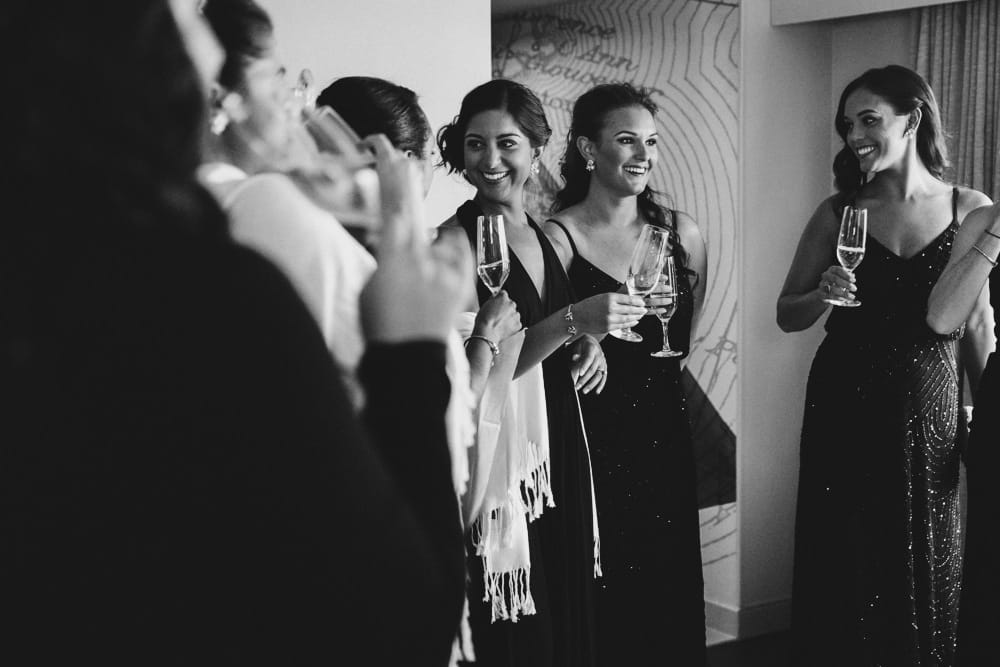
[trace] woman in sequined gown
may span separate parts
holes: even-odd
[[[1000,360],[990,345],[980,353],[990,355],[975,392],[973,422],[965,458],[967,474],[967,508],[963,578],[958,631],[958,666],[965,667],[993,664],[996,660],[996,633],[1000,618],[996,602],[1000,594],[1000,576],[997,565],[1000,560],[1000,543],[996,531],[1000,523],[1000,504],[997,500],[995,478],[1000,459],[996,445],[1000,437]],[[956,237],[951,259],[929,298],[927,323],[936,331],[944,333],[960,328],[964,322],[974,322],[985,331],[992,333],[996,314],[1000,306],[1000,273],[994,269],[1000,250],[1000,205],[978,209],[967,217]]]
[[[858,308],[835,307],[826,322],[827,334],[817,352],[809,376],[801,441],[792,608],[793,659],[795,666],[953,666],[961,569],[958,488],[961,432],[959,343],[970,380],[977,381],[984,332],[975,326],[941,335],[925,324],[927,297],[948,261],[960,221],[968,211],[989,201],[981,192],[952,186],[940,180],[946,161],[937,105],[930,87],[916,73],[896,65],[866,72],[843,90],[835,126],[845,145],[833,162],[838,193],[820,204],[804,231],[777,305],[778,323],[784,331],[805,330],[830,309],[824,298],[831,296],[861,300]],[[840,213],[846,204],[869,210],[866,256],[852,276],[835,262]]]
[[[602,392],[581,385],[584,418],[592,453],[598,511],[602,524],[602,550],[605,566],[597,597],[597,641],[600,664],[674,664],[692,667],[705,664],[705,628],[701,553],[692,440],[678,358],[654,358],[649,355],[662,347],[663,335],[659,319],[649,316],[634,329],[644,338],[639,344],[608,336],[601,343],[608,361],[608,376]],[[668,228],[682,288],[679,304],[668,328],[672,348],[688,352],[693,319],[704,298],[706,270],[705,245],[691,217],[659,207],[648,184],[658,158],[658,138],[654,118],[657,108],[647,92],[626,84],[604,84],[591,89],[576,101],[562,173],[566,184],[557,196],[557,213],[545,226],[568,269],[569,278],[578,297],[624,289],[629,257],[645,223]]]
[[[531,564],[530,585],[537,613],[523,616],[515,623],[501,620],[491,623],[489,607],[484,603],[482,565],[478,557],[469,558],[470,618],[477,666],[528,667],[596,667],[593,626],[595,577],[592,489],[589,456],[574,387],[574,376],[588,382],[607,371],[600,348],[589,334],[599,335],[630,322],[637,323],[645,312],[641,298],[620,294],[602,294],[577,302],[557,256],[543,232],[524,208],[524,186],[551,133],[540,101],[530,90],[514,82],[498,79],[479,86],[465,96],[459,115],[437,135],[443,161],[452,171],[459,172],[477,189],[474,199],[463,204],[443,226],[460,228],[475,245],[477,216],[487,214],[503,214],[510,253],[510,273],[504,285],[528,330],[518,360],[518,373],[541,362],[548,423],[552,492],[556,503],[528,525]],[[477,279],[478,300],[481,304],[491,295]],[[572,304],[573,321],[565,319]]]

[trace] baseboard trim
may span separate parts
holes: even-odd
[[[705,610],[706,614],[706,625],[722,633],[741,639],[787,630],[790,626],[791,614],[791,600],[782,600],[739,608],[721,603],[706,600]]]

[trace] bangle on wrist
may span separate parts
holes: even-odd
[[[484,341],[488,346],[491,353],[491,366],[495,363],[496,357],[500,355],[500,350],[497,344],[487,337],[477,334],[473,334],[466,338],[463,344],[467,347],[470,341],[474,339]]]
[[[578,330],[574,322],[574,317],[572,311],[573,304],[568,304],[566,313],[563,318],[567,323],[566,332],[569,337],[577,336]]]
[[[991,236],[995,238],[1000,239],[1000,235],[997,234],[993,232],[988,229],[984,229],[984,232],[990,236]]]
[[[979,253],[982,257],[986,259],[993,267],[997,266],[998,262],[996,259],[989,257],[989,255],[976,245],[972,245],[972,249]]]

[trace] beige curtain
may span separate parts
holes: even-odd
[[[949,177],[955,182],[983,191],[996,201],[1000,195],[1000,104],[1000,0],[971,0],[964,2],[923,8],[914,11],[915,51],[915,69],[927,79],[938,98],[946,130],[951,138],[948,143],[952,167]]]

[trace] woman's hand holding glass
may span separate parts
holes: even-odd
[[[836,306],[855,307],[862,305],[855,297],[856,287],[853,272],[861,262],[865,253],[867,234],[867,209],[846,206],[842,214],[842,219],[838,235],[836,254],[840,266],[832,266],[822,274],[819,287],[823,302]]]
[[[572,305],[573,323],[582,334],[603,335],[622,328],[635,326],[647,311],[642,297],[615,292],[595,295]]]
[[[368,340],[388,343],[418,340],[445,341],[458,314],[470,298],[471,285],[468,278],[473,268],[473,258],[466,239],[458,235],[441,235],[433,245],[427,241],[421,175],[415,162],[393,148],[386,138],[380,135],[371,138],[381,185],[380,209],[382,222],[381,235],[376,247],[378,267],[363,291],[361,299],[362,324]]]
[[[481,305],[475,319],[473,334],[483,336],[489,339],[497,345],[519,331],[523,328],[520,316],[516,305],[509,297],[505,291],[502,290]]]
[[[645,224],[633,250],[628,268],[626,286],[631,294],[645,296],[651,292],[660,280],[661,272],[669,245],[669,236],[666,229],[647,224]],[[617,338],[632,342],[639,342],[643,340],[642,336],[632,331],[631,325],[609,333]]]

